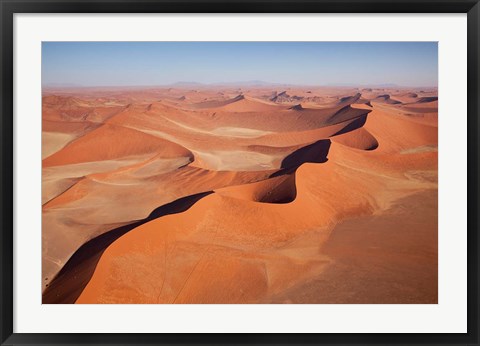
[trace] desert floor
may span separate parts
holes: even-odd
[[[436,89],[289,87],[99,88],[44,90],[42,109],[42,281],[43,303],[437,303],[437,182],[438,102]]]

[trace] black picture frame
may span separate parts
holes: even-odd
[[[71,1],[61,0],[0,0],[1,22],[1,142],[0,175],[2,195],[0,213],[2,228],[0,234],[1,252],[0,257],[1,301],[0,341],[2,345],[88,345],[105,345],[109,344],[122,345],[213,344],[372,344],[420,344],[479,345],[479,269],[478,204],[479,186],[478,182],[479,148],[479,121],[480,87],[479,51],[480,47],[479,30],[480,7],[479,0],[323,0],[249,0],[245,1],[207,0],[116,0],[75,0]],[[306,334],[111,334],[107,333],[93,334],[26,334],[13,332],[13,229],[13,203],[14,199],[13,188],[14,175],[13,168],[14,153],[13,140],[13,18],[15,13],[467,13],[468,40],[468,133],[468,255],[468,332],[464,334],[321,334],[310,333]]]

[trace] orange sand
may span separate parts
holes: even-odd
[[[433,91],[341,88],[237,88],[188,90],[179,88],[153,88],[141,90],[72,89],[47,93],[43,99],[43,303],[437,303],[437,98]]]

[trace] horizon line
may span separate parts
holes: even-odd
[[[219,82],[210,83],[177,81],[172,83],[164,84],[153,84],[109,85],[87,85],[67,83],[48,83],[40,85],[43,88],[58,88],[71,89],[80,88],[84,89],[95,88],[143,88],[174,87],[182,89],[182,88],[199,87],[215,87],[219,86],[242,87],[273,87],[277,86],[294,87],[331,87],[354,88],[360,88],[358,87],[368,88],[438,88],[438,85],[421,85],[417,86],[399,85],[392,83],[360,84],[331,83],[327,84],[309,84],[287,83],[276,82],[254,81]]]

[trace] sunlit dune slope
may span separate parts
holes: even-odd
[[[85,135],[80,139],[76,140],[60,151],[43,160],[43,167],[64,165],[87,162],[110,160],[132,156],[150,154],[166,158],[185,156],[191,155],[186,149],[174,143],[138,131],[123,127],[106,124],[99,128]]]

